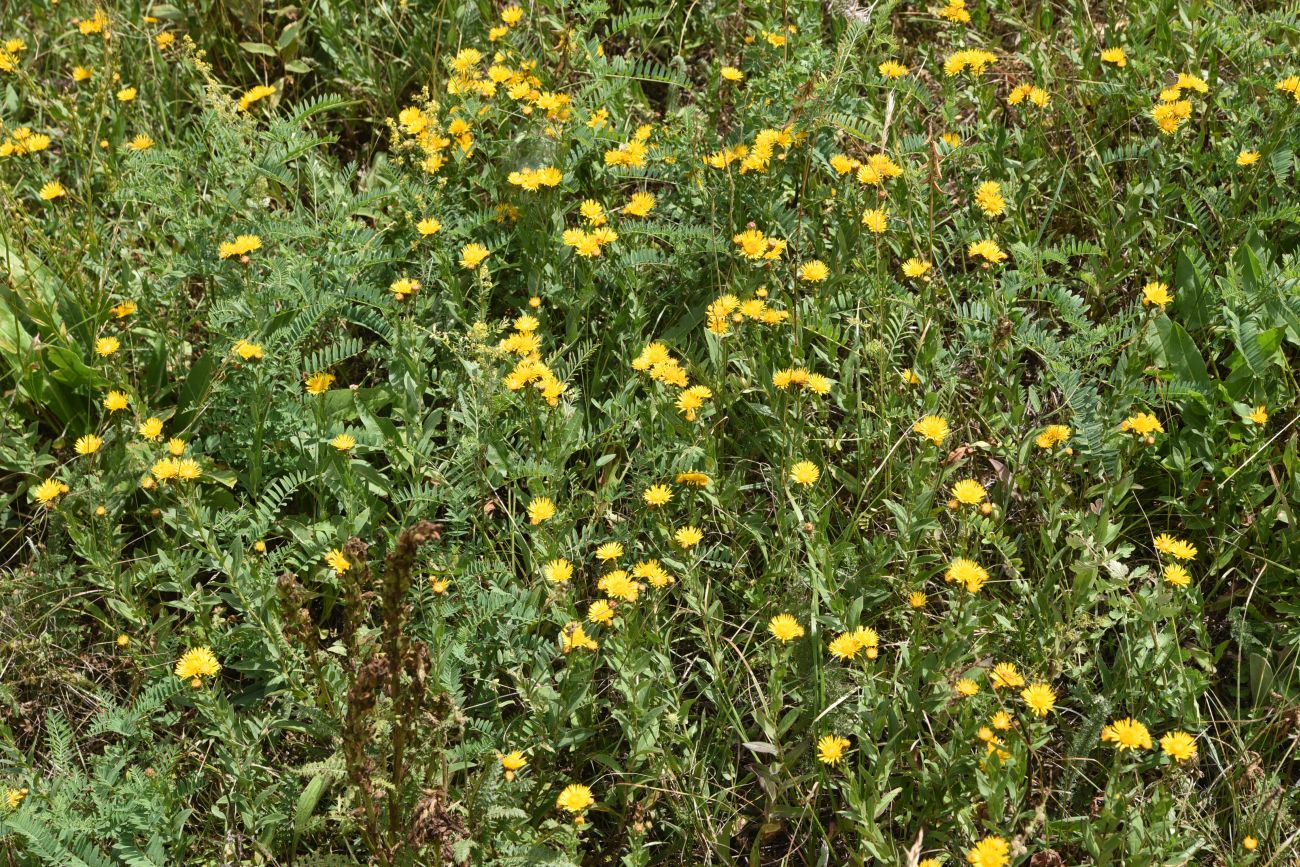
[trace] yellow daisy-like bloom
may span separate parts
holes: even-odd
[[[197,461],[187,458],[180,460],[176,463],[177,477],[184,481],[193,481],[201,476],[201,468]]]
[[[103,440],[99,437],[92,434],[80,436],[76,441],[75,446],[76,453],[80,455],[91,455],[98,451],[103,444]]]
[[[1119,68],[1124,68],[1127,64],[1127,57],[1122,47],[1113,47],[1101,51],[1100,58],[1101,62],[1109,63]]]
[[[1257,425],[1263,425],[1267,423],[1269,416],[1266,406],[1262,405],[1257,405],[1252,412],[1246,416],[1247,420]]]
[[[476,269],[486,259],[490,256],[490,251],[481,244],[472,243],[464,246],[461,251],[460,263],[464,269]]]
[[[744,76],[742,71],[732,66],[723,66],[720,70],[720,75],[722,79],[729,81],[739,81],[743,80]]]
[[[703,538],[702,532],[697,528],[693,526],[688,526],[678,529],[674,534],[674,538],[678,545],[684,549],[689,549],[699,544]]]
[[[156,417],[150,417],[141,422],[137,429],[138,434],[143,438],[150,441],[155,441],[159,439],[163,432],[163,421]]]
[[[672,497],[672,493],[671,489],[664,485],[657,484],[649,486],[642,494],[643,501],[649,506],[654,507],[662,506],[670,501]]]
[[[51,181],[44,184],[40,189],[38,193],[39,198],[46,201],[50,201],[62,197],[66,194],[66,190],[60,182],[56,181]]]
[[[973,679],[967,678],[960,678],[954,685],[954,690],[960,695],[964,697],[972,697],[980,692],[980,687]]]
[[[435,218],[431,217],[426,217],[418,222],[416,228],[420,235],[427,237],[436,234],[441,230],[442,226],[441,222]]]
[[[1012,719],[1009,713],[1004,710],[999,710],[991,717],[991,723],[994,728],[1001,731],[1005,731],[1011,728],[1012,723]]]
[[[976,190],[974,197],[975,204],[985,215],[991,217],[1000,216],[1005,213],[1006,203],[1001,193],[1001,186],[996,182],[988,181],[981,184]]]
[[[331,549],[325,555],[324,559],[326,563],[334,572],[337,576],[351,569],[352,565],[340,549]]]
[[[82,82],[90,79],[94,75],[93,70],[80,66],[75,66],[72,72],[72,78],[74,82]]]
[[[1143,306],[1156,306],[1162,309],[1173,301],[1173,297],[1168,286],[1162,282],[1152,281],[1144,286],[1142,292],[1143,296],[1142,300]]]
[[[1165,432],[1161,423],[1154,415],[1144,412],[1140,412],[1125,419],[1120,426],[1121,432],[1131,432],[1143,437],[1150,438],[1152,434]]]
[[[171,438],[168,442],[168,449],[171,455],[178,457],[182,455],[186,449],[186,442],[178,438]]]
[[[841,762],[850,745],[850,741],[846,738],[836,735],[827,735],[820,738],[817,744],[819,761],[826,765],[835,766]]]
[[[390,284],[390,290],[397,300],[404,300],[421,288],[419,281],[409,278],[404,277],[397,280]]]
[[[130,397],[122,391],[110,390],[106,396],[103,404],[105,409],[110,412],[114,412],[123,410],[128,408]]]
[[[1116,749],[1120,751],[1130,751],[1140,749],[1151,749],[1153,745],[1148,729],[1140,722],[1131,718],[1123,718],[1105,726],[1101,734],[1101,741],[1114,744]]]
[[[336,379],[335,375],[322,371],[310,375],[305,379],[304,386],[305,390],[308,394],[315,395],[322,394],[328,390]]]
[[[920,278],[924,278],[932,267],[930,262],[913,257],[906,260],[902,265],[902,271],[905,276],[913,279]]]
[[[1242,841],[1242,847],[1248,851],[1254,851],[1258,846],[1258,839],[1252,835],[1246,835]]]
[[[354,436],[344,433],[340,433],[330,440],[330,445],[340,452],[346,452],[354,448],[357,442]]]
[[[1237,156],[1235,162],[1237,166],[1244,167],[1254,165],[1260,158],[1260,152],[1253,150],[1242,150]]]
[[[804,628],[791,614],[780,614],[775,616],[769,621],[768,628],[771,635],[781,642],[788,642],[801,637],[806,633]]]
[[[539,525],[555,516],[557,510],[553,501],[546,497],[535,497],[528,503],[527,510],[530,522],[534,526]]]
[[[1043,683],[1034,683],[1021,691],[1021,697],[1033,713],[1040,717],[1044,717],[1054,708],[1057,697],[1050,685]]]
[[[1197,748],[1194,737],[1186,732],[1174,731],[1162,736],[1159,743],[1162,751],[1180,763],[1190,760],[1197,755]]]
[[[646,217],[656,205],[656,198],[653,194],[646,192],[637,192],[631,196],[627,204],[623,207],[622,212],[625,216],[640,217]]]
[[[1163,578],[1164,582],[1174,587],[1183,588],[1190,586],[1192,580],[1189,571],[1184,567],[1177,563],[1172,563],[1165,566],[1163,570]]]
[[[821,282],[827,279],[829,275],[829,269],[827,265],[820,260],[811,260],[800,267],[798,275],[800,280],[806,282]]]
[[[70,488],[67,484],[55,479],[46,479],[32,489],[32,495],[38,503],[51,507],[57,498],[69,492]]]
[[[115,95],[117,100],[121,102],[129,102],[134,100],[137,95],[137,90],[133,87],[128,87],[117,91]]]
[[[624,546],[618,542],[606,542],[598,546],[595,555],[597,560],[604,562],[614,561],[623,556],[625,552]]]
[[[884,209],[869,209],[862,215],[862,225],[874,234],[882,234],[887,230],[888,224],[888,211]]]
[[[129,148],[136,151],[143,151],[152,147],[155,142],[150,136],[143,134],[137,134],[128,144]]]
[[[598,642],[586,635],[581,625],[577,623],[569,623],[561,633],[561,650],[566,655],[575,649],[584,650],[595,653],[599,648]]]
[[[950,429],[947,420],[941,416],[930,415],[922,418],[914,424],[912,430],[924,438],[929,440],[936,446],[941,446],[950,433]]]
[[[995,665],[989,674],[990,684],[995,689],[1021,687],[1025,685],[1024,679],[1014,664],[1009,662],[1002,662]]]
[[[233,352],[245,361],[260,360],[264,358],[264,351],[261,345],[241,339],[237,341],[233,348]]]
[[[151,474],[157,481],[169,481],[176,478],[179,473],[179,466],[177,461],[172,458],[163,458],[152,465],[150,469]]]
[[[703,488],[709,486],[711,479],[709,475],[703,472],[691,471],[687,471],[678,474],[675,479],[676,483],[693,487]]]
[[[828,645],[828,652],[834,657],[841,660],[852,659],[862,648],[856,637],[850,631],[836,636]]]
[[[558,795],[556,803],[557,808],[573,814],[582,813],[595,803],[591,789],[585,785],[577,784],[570,784]]]
[[[1060,443],[1068,440],[1072,433],[1071,428],[1065,425],[1057,425],[1049,426],[1035,438],[1035,444],[1042,449],[1049,449]]]
[[[175,41],[175,34],[169,31],[165,31],[155,35],[155,44],[160,51],[165,50],[173,45]]]
[[[1197,556],[1198,550],[1189,542],[1175,538],[1163,532],[1154,541],[1154,546],[1158,552],[1171,556],[1179,560],[1192,561]]]
[[[962,584],[969,593],[977,593],[989,577],[987,571],[977,563],[965,558],[957,558],[950,562],[943,579],[948,583]]]
[[[908,71],[907,67],[893,60],[887,60],[878,65],[878,72],[884,77],[892,79],[896,79],[906,75]]]
[[[929,599],[924,592],[918,591],[912,591],[908,597],[908,603],[911,608],[919,610],[925,607]]]
[[[238,100],[238,111],[245,112],[254,104],[274,95],[276,91],[274,87],[269,85],[257,85],[245,92]]]
[[[792,466],[790,472],[790,480],[802,486],[810,486],[816,482],[820,476],[821,472],[819,468],[813,463],[809,461],[800,461]]]
[[[208,647],[198,647],[186,651],[177,661],[174,672],[177,677],[190,681],[192,686],[196,687],[201,686],[202,678],[215,676],[221,671],[221,666],[212,652]]]
[[[989,263],[999,263],[1005,261],[1008,257],[1007,253],[1002,250],[995,240],[989,239],[983,239],[969,244],[967,251],[969,257],[981,257]]]
[[[563,584],[568,582],[572,579],[574,572],[574,567],[567,559],[559,558],[546,562],[541,570],[544,578],[554,584]]]
[[[986,499],[987,492],[984,486],[976,480],[970,479],[963,479],[952,486],[952,496],[962,504],[971,505],[978,505]]]
[[[608,601],[604,600],[596,600],[589,605],[586,619],[592,623],[608,626],[612,623],[615,615],[614,609]]]
[[[517,772],[524,768],[527,764],[527,759],[521,751],[516,750],[509,753],[499,755],[499,760],[504,772],[504,776],[507,781],[511,781],[515,779]]]
[[[966,860],[973,867],[1006,867],[1010,862],[1010,847],[1008,841],[996,836],[986,836],[975,844],[973,848],[967,851]]]
[[[245,234],[237,236],[233,241],[223,242],[218,249],[218,258],[223,259],[234,257],[241,257],[262,248],[262,241],[258,235]]]

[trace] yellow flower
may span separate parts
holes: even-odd
[[[1122,47],[1115,47],[1102,50],[1099,59],[1103,62],[1112,64],[1119,68],[1124,68],[1127,64],[1127,57]]]
[[[679,529],[674,533],[674,538],[678,545],[684,549],[689,549],[699,544],[703,538],[702,532],[697,528],[693,526],[687,526]]]
[[[900,78],[908,73],[907,67],[893,60],[888,60],[878,65],[878,71],[883,77],[894,79]]]
[[[339,575],[349,570],[353,566],[340,549],[331,549],[325,555],[324,559],[327,565],[334,571],[335,575]]]
[[[330,445],[340,452],[346,452],[354,448],[357,442],[354,437],[346,433],[340,433],[330,440]]]
[[[66,190],[60,182],[56,181],[51,181],[44,184],[38,192],[39,198],[46,201],[51,201],[66,195]]]
[[[1120,428],[1122,432],[1132,432],[1149,439],[1153,433],[1165,433],[1164,428],[1158,419],[1150,413],[1140,412],[1125,419],[1121,424]]]
[[[568,561],[561,558],[549,561],[543,565],[542,572],[545,579],[555,584],[563,584],[568,582],[572,579],[574,572],[574,566]]]
[[[169,453],[173,456],[179,457],[185,452],[186,446],[186,442],[178,438],[172,438],[167,442]]]
[[[155,37],[155,44],[159,50],[165,50],[173,45],[175,41],[175,35],[171,32],[165,31],[158,33]]]
[[[932,267],[931,263],[917,258],[910,258],[903,263],[902,268],[903,274],[909,278],[923,278]]]
[[[1243,848],[1249,851],[1254,851],[1258,846],[1258,841],[1253,835],[1248,835],[1243,838],[1242,843]]]
[[[551,498],[537,497],[530,500],[527,508],[530,524],[536,526],[552,518],[556,513],[556,508]]]
[[[606,542],[598,546],[595,556],[599,561],[604,562],[614,561],[623,556],[624,552],[624,546],[618,542]]]
[[[248,90],[239,98],[238,105],[239,112],[245,112],[254,104],[266,98],[275,94],[275,87],[267,85],[258,85]]]
[[[614,609],[608,601],[604,600],[596,600],[590,604],[588,608],[587,619],[589,622],[607,626],[611,624],[615,615]]]
[[[1168,733],[1161,737],[1160,744],[1162,751],[1180,763],[1195,757],[1197,753],[1197,748],[1194,737],[1185,732],[1178,731]]]
[[[958,558],[951,561],[945,573],[944,580],[948,583],[962,584],[969,593],[977,593],[989,577],[987,571],[976,562],[963,558]]]
[[[908,604],[914,609],[921,609],[925,607],[928,601],[926,594],[920,591],[912,591],[908,597]]]
[[[212,652],[208,647],[198,647],[186,651],[177,661],[174,672],[177,677],[190,681],[192,686],[196,687],[201,686],[202,678],[215,676],[221,671],[221,666]]]
[[[106,396],[104,402],[104,408],[110,412],[114,412],[126,409],[129,404],[130,399],[128,395],[120,391],[112,390]]]
[[[259,344],[254,343],[241,339],[234,345],[233,350],[235,354],[245,361],[256,360],[261,360],[264,356],[263,347]]]
[[[978,256],[990,263],[999,263],[1007,259],[1007,255],[993,239],[983,239],[970,244],[967,251],[968,255],[973,258]]]
[[[116,99],[121,102],[128,102],[132,101],[136,98],[137,92],[136,88],[132,87],[127,87],[116,92]]]
[[[80,436],[76,441],[75,446],[76,453],[80,455],[91,455],[98,451],[103,444],[103,440],[99,437],[92,434]]]
[[[646,192],[639,192],[632,195],[627,203],[622,209],[624,214],[628,216],[641,217],[646,217],[656,204],[656,198],[653,194]]]
[[[1257,425],[1262,425],[1267,423],[1269,416],[1265,405],[1257,405],[1252,412],[1245,416],[1248,420]]]
[[[490,251],[481,244],[472,243],[464,246],[461,251],[461,255],[460,264],[466,269],[475,269],[490,255]]]
[[[952,489],[952,496],[962,504],[971,505],[977,505],[984,501],[987,495],[985,487],[977,481],[972,479],[966,479],[957,482]]]
[[[581,625],[576,623],[569,623],[561,633],[561,651],[566,654],[575,649],[581,649],[593,652],[597,651],[599,647],[598,643],[586,635]]]
[[[579,784],[569,784],[559,795],[556,802],[557,808],[573,814],[582,813],[595,803],[590,787]]]
[[[96,354],[102,357],[107,357],[112,355],[118,351],[120,347],[120,341],[115,337],[110,336],[101,338],[96,341],[95,350]]]
[[[1165,566],[1163,572],[1163,578],[1166,583],[1172,586],[1180,588],[1185,588],[1191,584],[1191,576],[1188,570],[1180,564],[1172,563]]]
[[[980,692],[980,686],[973,680],[969,678],[961,678],[955,683],[954,688],[957,693],[964,697],[972,697]]]
[[[156,417],[149,417],[139,425],[138,430],[139,435],[143,438],[151,441],[155,441],[161,436],[163,429],[163,424],[162,420]]]
[[[138,134],[128,143],[128,147],[136,151],[143,151],[149,149],[154,145],[154,141],[150,136],[143,134]]]
[[[1029,686],[1021,691],[1021,696],[1032,712],[1040,717],[1044,717],[1054,708],[1057,697],[1049,684],[1037,683]]]
[[[75,66],[72,72],[72,78],[74,82],[80,82],[88,80],[93,76],[93,71],[87,68],[80,66]]]
[[[1243,150],[1236,156],[1236,166],[1250,166],[1256,163],[1260,158],[1259,152],[1254,150]]]
[[[950,429],[947,420],[940,416],[930,415],[922,418],[914,424],[913,431],[924,438],[929,440],[936,446],[941,446],[950,433]]]
[[[782,642],[788,642],[801,637],[805,634],[805,628],[790,614],[780,614],[771,618],[768,627],[771,634],[778,640]]]
[[[807,282],[822,282],[829,276],[829,269],[827,265],[820,260],[810,260],[801,267],[798,275],[800,280]]]
[[[1007,841],[997,836],[986,836],[975,844],[973,848],[967,851],[966,860],[973,867],[1006,867],[1010,862],[1010,847]]]
[[[1161,282],[1153,281],[1146,284],[1143,288],[1143,297],[1142,302],[1144,306],[1154,305],[1164,309],[1173,299],[1168,286]]]
[[[504,772],[505,779],[508,781],[515,779],[516,773],[527,765],[527,760],[521,751],[516,750],[499,756],[499,760]]]
[[[649,486],[644,492],[642,496],[644,501],[648,506],[655,507],[663,505],[669,502],[672,497],[672,493],[671,489],[664,485],[657,484]]]
[[[1194,545],[1184,540],[1178,539],[1162,532],[1154,541],[1154,546],[1158,552],[1171,556],[1179,560],[1185,560],[1189,561],[1195,559],[1198,552]]]
[[[328,391],[336,378],[333,374],[323,371],[312,374],[306,378],[304,386],[307,394],[318,395]]]
[[[438,233],[442,227],[440,221],[432,217],[426,217],[418,222],[416,227],[419,234],[426,237]]]
[[[1150,735],[1146,727],[1140,722],[1131,718],[1126,718],[1115,721],[1104,727],[1100,737],[1103,742],[1113,743],[1118,751],[1127,751],[1142,749],[1151,749],[1153,745]]]
[[[720,74],[723,79],[729,81],[741,81],[744,77],[743,73],[737,68],[730,66],[723,66],[720,71]]]
[[[46,479],[32,489],[32,494],[38,503],[52,507],[57,498],[69,492],[69,485],[55,479]]]
[[[182,480],[187,481],[195,480],[201,476],[201,469],[197,461],[190,459],[183,459],[175,463],[177,477]]]
[[[247,234],[238,236],[232,241],[223,243],[219,246],[218,255],[221,260],[235,256],[243,256],[262,247],[260,236]]]
[[[1002,662],[995,665],[989,676],[991,686],[995,689],[1021,687],[1026,683],[1014,663]]]
[[[850,745],[850,741],[842,736],[834,735],[826,735],[818,740],[818,759],[824,764],[834,766],[841,762]]]
[[[390,290],[398,301],[404,300],[421,288],[419,281],[409,278],[404,277],[394,281],[390,285]]]
[[[1071,429],[1067,426],[1058,424],[1049,426],[1035,438],[1035,444],[1040,448],[1045,449],[1049,449],[1062,442],[1068,440],[1072,433]]]
[[[164,458],[151,465],[150,472],[154,478],[160,481],[168,481],[175,478],[179,475],[179,465],[177,461],[171,458]]]
[[[809,461],[800,461],[792,466],[790,472],[790,477],[792,481],[803,486],[810,486],[816,482],[820,475],[820,470],[816,465]]]
[[[888,216],[888,211],[884,209],[869,209],[862,215],[862,223],[868,230],[874,234],[882,234],[887,230]]]
[[[991,217],[1003,215],[1006,204],[998,182],[988,181],[981,184],[976,190],[974,200],[977,206],[984,214]]]
[[[691,471],[687,471],[678,474],[675,479],[676,483],[693,487],[697,487],[701,488],[709,486],[711,479],[709,475],[703,472]]]

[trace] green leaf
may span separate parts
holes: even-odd
[[[1176,380],[1207,396],[1212,390],[1206,363],[1195,343],[1183,327],[1166,316],[1162,315],[1154,321],[1167,366],[1175,374]]]
[[[275,51],[270,45],[259,42],[241,42],[239,46],[249,53],[273,57],[277,56]]]

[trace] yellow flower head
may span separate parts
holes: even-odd
[[[839,764],[850,746],[850,741],[846,738],[836,735],[826,735],[818,740],[818,759],[824,764],[833,766]]]
[[[1100,737],[1103,742],[1112,743],[1118,751],[1130,751],[1140,749],[1151,749],[1153,745],[1148,729],[1140,722],[1131,718],[1126,718],[1115,721],[1104,727]]]
[[[771,618],[768,627],[773,637],[782,642],[788,642],[801,637],[806,633],[804,628],[791,614],[780,614]]]
[[[177,677],[190,681],[193,686],[200,686],[203,678],[216,676],[221,671],[221,666],[210,649],[206,647],[199,647],[188,650],[181,656],[176,664],[174,672]]]

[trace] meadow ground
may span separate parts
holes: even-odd
[[[735,0],[318,0],[313,3],[8,0],[0,50],[0,865],[825,865],[1288,865],[1300,862],[1296,380],[1300,319],[1296,170],[1300,4],[1163,0],[739,2]]]

